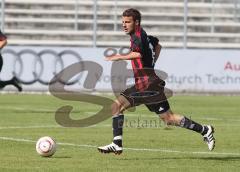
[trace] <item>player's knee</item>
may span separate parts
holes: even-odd
[[[174,124],[174,115],[172,113],[168,112],[161,114],[160,117],[166,124],[171,125],[173,122]]]
[[[111,109],[112,115],[115,115],[120,113],[121,105],[115,102],[111,105]]]

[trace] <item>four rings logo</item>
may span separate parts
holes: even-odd
[[[81,57],[77,52],[70,50],[65,50],[58,52],[49,49],[45,49],[37,52],[31,49],[24,49],[17,52],[11,49],[4,49],[2,52],[3,57],[6,58],[12,58],[12,67],[8,73],[14,76],[18,79],[20,83],[28,85],[38,82],[44,85],[48,85],[58,81],[66,85],[71,85],[76,84],[81,76],[81,74],[74,78],[69,81],[66,81],[60,78],[57,80],[51,80],[58,72],[63,70],[67,66],[69,65],[67,59],[74,59],[74,63],[82,61]],[[6,62],[4,58],[4,63]],[[84,66],[81,67],[84,68]]]

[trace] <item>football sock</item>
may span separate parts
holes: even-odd
[[[206,134],[208,129],[200,124],[192,120],[187,118],[188,117],[183,117],[183,118],[180,122],[180,127],[181,127],[191,130],[195,131],[203,135]]]
[[[113,134],[113,143],[117,144],[118,146],[122,147],[122,139],[123,129],[124,119],[124,115],[122,114],[117,115],[113,116],[112,120]]]
[[[0,81],[0,88],[4,88],[7,84],[8,85],[12,84],[12,81],[10,80],[8,81]]]
[[[0,89],[1,89],[8,85],[12,85],[16,87],[18,90],[18,91],[22,91],[22,87],[21,86],[18,82],[16,78],[14,77],[13,79],[6,81],[1,81],[0,79]]]

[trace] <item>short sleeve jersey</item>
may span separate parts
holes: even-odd
[[[132,59],[131,62],[134,74],[135,80],[135,85],[137,90],[142,91],[143,91],[148,88],[149,84],[154,80],[158,79],[159,81],[159,77],[155,74],[154,69],[154,54],[155,56],[154,50],[159,41],[156,37],[150,36],[148,36],[146,32],[140,27],[138,27],[135,32],[136,33],[129,35],[132,37],[130,38],[131,44],[131,51],[140,53],[142,57],[140,58]]]

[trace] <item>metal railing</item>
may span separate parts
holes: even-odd
[[[4,17],[5,12],[4,14],[5,8],[5,0],[1,0],[1,30],[4,31],[4,23],[5,15]]]
[[[226,39],[228,34],[239,34],[240,32],[225,32],[226,29],[220,27],[227,27],[224,22],[219,22],[218,18],[225,18],[216,10],[222,10],[228,8],[221,6],[220,0],[204,0],[200,1],[190,0],[185,0],[182,2],[175,1],[177,7],[181,10],[171,15],[174,19],[174,16],[180,19],[176,21],[152,21],[152,23],[146,19],[145,23],[155,27],[162,27],[167,26],[172,27],[179,27],[180,29],[175,32],[169,32],[168,28],[163,31],[149,28],[150,32],[159,33],[159,35],[166,33],[170,40],[173,39],[172,44],[174,48],[176,41],[177,39],[179,44],[177,47],[187,48],[191,47],[191,43],[197,46],[197,42],[191,41],[200,35],[205,35],[207,41],[210,36],[206,34],[212,34],[215,39],[218,35],[222,36]],[[148,7],[149,8],[161,7],[161,1],[133,1],[103,0],[88,0],[84,1],[80,0],[75,0],[67,1],[61,0],[55,2],[24,0],[22,2],[22,3],[37,4],[37,3],[44,4],[57,3],[57,2],[73,6],[74,16],[72,19],[73,28],[68,30],[71,32],[75,32],[80,34],[81,28],[79,30],[79,23],[84,26],[84,22],[90,24],[92,21],[92,28],[85,31],[91,31],[90,36],[91,34],[92,47],[102,46],[99,42],[105,42],[98,39],[105,30],[98,27],[101,25],[108,25],[112,24],[113,28],[107,31],[115,33],[113,34],[107,34],[113,38],[119,30],[121,24],[119,20],[120,15],[119,11],[129,5],[129,7],[144,8]],[[227,4],[233,11],[232,17],[233,19],[228,27],[240,27],[240,0],[230,0],[222,2],[225,6]],[[20,30],[13,28],[5,27],[5,25],[11,21],[16,22],[21,19],[7,18],[5,14],[7,10],[5,3],[16,3],[20,4],[20,2],[15,0],[1,0],[1,30],[5,30],[7,33],[11,30]],[[92,6],[92,19],[78,19],[81,12],[80,7],[85,4]],[[198,4],[200,9],[211,11],[205,16],[211,20],[206,22],[203,18],[199,23],[197,19],[204,16],[202,15],[197,16],[195,13],[190,12],[192,8],[198,8]],[[105,7],[112,8],[112,11],[106,11],[102,16],[107,15],[112,16],[112,19],[108,21],[101,18],[101,14],[99,14],[104,12],[98,9]],[[233,43],[239,44],[235,46],[240,47],[240,41],[237,40]],[[174,38],[171,34],[176,35],[182,34],[182,36],[178,36],[178,38]],[[197,32],[202,28],[206,30],[209,28],[209,31],[203,31]],[[159,12],[155,14],[166,15]],[[67,23],[68,21],[63,19],[62,21]],[[143,9],[143,15],[146,13]],[[155,12],[150,15],[154,16]],[[171,6],[171,1],[168,2]],[[33,22],[36,22],[33,18]],[[24,23],[24,20],[20,21]],[[168,24],[172,22],[172,25]],[[238,39],[240,40],[240,34]],[[219,38],[220,41],[223,38]]]

